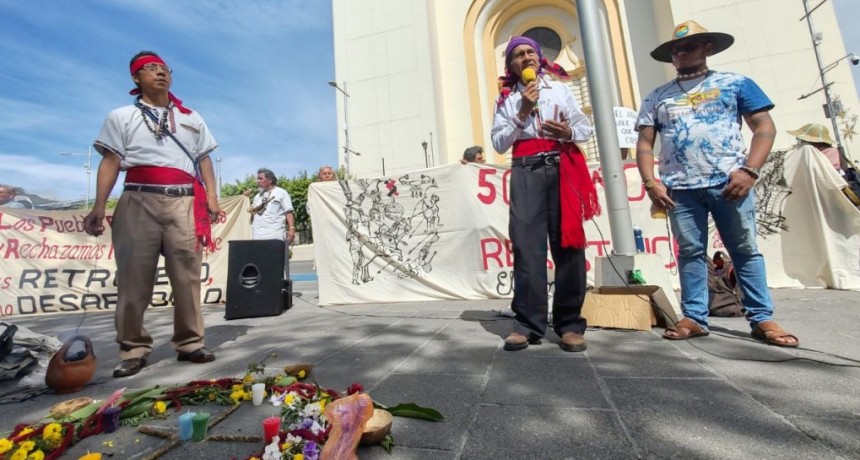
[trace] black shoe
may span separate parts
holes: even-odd
[[[214,361],[216,358],[214,354],[203,346],[195,351],[186,353],[182,352],[178,353],[177,361],[189,361],[195,363],[205,363]]]
[[[134,358],[123,360],[116,366],[113,372],[113,377],[116,378],[130,376],[134,375],[140,372],[141,369],[147,365],[147,357],[141,358]]]

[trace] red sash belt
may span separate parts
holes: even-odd
[[[194,201],[193,205],[195,229],[198,242],[214,253],[215,247],[211,235],[211,225],[205,188],[195,177],[180,169],[156,166],[138,166],[129,169],[126,173],[125,183],[132,183],[154,185],[174,185],[193,184],[194,192]]]
[[[551,139],[538,138],[519,140],[514,143],[512,155],[514,158],[528,156],[546,152],[559,152],[560,157],[559,170],[559,182],[562,246],[584,249],[587,245],[583,222],[591,219],[601,213],[598,196],[587,166],[584,156],[575,143],[562,143]]]

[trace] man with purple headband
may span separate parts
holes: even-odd
[[[202,249],[205,245],[212,251],[211,226],[220,213],[214,171],[210,155],[217,145],[202,117],[184,106],[170,91],[173,72],[155,52],[142,51],[132,58],[129,69],[136,88],[129,93],[138,96],[134,104],[121,107],[110,112],[93,147],[103,156],[98,168],[96,198],[92,211],[85,217],[84,226],[87,233],[97,236],[103,233],[106,202],[121,170],[126,171],[124,187],[111,222],[116,257],[118,292],[115,321],[121,361],[113,371],[114,378],[135,375],[145,366],[153,346],[153,339],[143,326],[143,314],[151,303],[159,255],[163,255],[174,298],[174,332],[170,343],[178,354],[178,360],[199,363],[214,361],[215,355],[204,347],[204,323],[200,309]]]
[[[514,330],[505,340],[504,349],[511,351],[521,350],[541,341],[548,325],[547,264],[547,236],[555,267],[555,290],[552,308],[553,328],[561,339],[560,347],[565,351],[580,352],[587,348],[583,337],[587,322],[580,314],[586,291],[585,237],[583,222],[600,213],[597,195],[583,155],[575,143],[586,141],[592,134],[591,124],[567,86],[548,77],[545,71],[562,78],[568,77],[563,69],[545,60],[537,43],[529,37],[512,37],[506,49],[505,76],[501,77],[502,89],[497,104],[491,136],[494,148],[501,154],[512,148],[512,170],[510,180],[510,197],[509,232],[514,252],[514,295],[511,307],[515,315]]]

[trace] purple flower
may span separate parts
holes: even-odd
[[[319,448],[317,444],[312,441],[308,441],[305,445],[302,452],[305,460],[318,460],[319,454]]]
[[[311,418],[307,418],[301,421],[300,427],[305,429],[309,429],[313,426],[314,420]]]

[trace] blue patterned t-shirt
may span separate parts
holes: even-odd
[[[659,168],[660,178],[670,188],[685,189],[706,188],[727,182],[730,172],[743,165],[746,157],[746,148],[742,134],[742,115],[773,108],[773,103],[751,79],[741,75],[725,72],[710,72],[707,76],[694,80],[680,81],[674,80],[655,89],[644,99],[637,121],[637,130],[642,126],[652,126],[660,133],[661,147]]]

